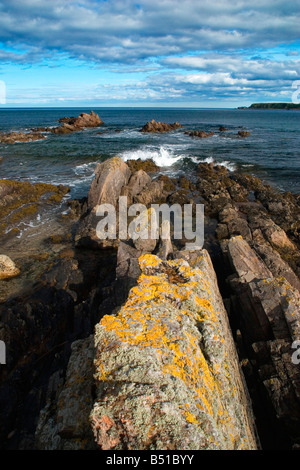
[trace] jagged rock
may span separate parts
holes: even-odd
[[[144,206],[148,206],[151,204],[165,202],[164,191],[163,193],[164,186],[164,182],[161,180],[152,180],[139,194],[135,196],[134,201],[136,203],[140,203],[146,205]]]
[[[100,127],[99,126],[104,124],[100,118],[98,114],[93,111],[92,110],[90,114],[86,113],[82,113],[77,117],[64,117],[58,120],[63,125],[56,127],[46,129],[46,130],[55,134],[68,134],[75,131],[81,130],[84,128]]]
[[[123,187],[121,193],[122,196],[127,196],[128,200],[128,204],[132,204],[133,201],[136,196],[141,193],[142,190],[151,183],[151,177],[143,170],[139,170],[136,172],[131,176],[127,186]]]
[[[103,122],[100,118],[98,114],[91,110],[90,114],[86,113],[82,113],[77,117],[66,117],[59,119],[59,122],[63,123],[64,125],[69,126],[70,130],[77,130],[81,128],[88,127],[97,127],[103,124]]]
[[[234,207],[228,204],[219,212],[219,219],[221,226],[217,231],[217,234],[219,239],[224,235],[230,234],[231,236],[236,235],[241,235],[247,240],[251,240],[252,236],[251,231],[248,225],[246,217],[242,214]],[[227,230],[225,230],[225,225],[226,227]]]
[[[284,277],[274,277],[250,247],[247,242],[240,237],[234,237],[227,244],[223,244],[223,250],[230,259],[235,272],[235,276],[231,276],[228,280],[235,294],[235,299],[231,314],[235,316],[235,322],[241,332],[246,350],[254,369],[249,378],[253,395],[260,393],[261,406],[265,409],[259,413],[266,414],[260,417],[263,422],[263,428],[268,423],[269,432],[274,433],[273,440],[280,447],[292,447],[300,442],[299,424],[300,420],[300,375],[299,366],[292,362],[293,342],[299,340],[300,330],[300,293]],[[262,387],[267,395],[261,395]],[[263,436],[268,442],[269,437]],[[257,377],[253,382],[253,375]],[[265,412],[272,409],[272,413]]]
[[[208,254],[204,251],[196,255],[193,267],[184,260],[163,261],[153,255],[145,255],[139,258],[142,274],[138,281],[138,285],[131,290],[127,301],[117,314],[104,317],[96,327],[95,338],[96,355],[95,364],[95,376],[97,396],[91,415],[91,421],[95,439],[99,447],[104,450],[131,450],[246,449],[256,449],[256,443],[251,414],[224,308],[218,289],[213,269]]]
[[[153,120],[146,123],[141,130],[141,132],[168,132],[176,129],[182,127],[182,125],[177,122],[175,122],[172,124],[170,124],[162,122],[156,122],[153,118]]]
[[[239,277],[246,283],[248,283],[255,279],[268,279],[273,277],[271,272],[267,268],[263,262],[259,259],[255,253],[250,247],[248,243],[241,236],[230,238],[227,246],[228,250],[229,258],[232,264],[233,268],[237,273]]]
[[[12,277],[18,276],[20,273],[20,271],[15,264],[8,256],[4,255],[0,255],[0,279],[8,279]]]
[[[274,250],[270,244],[266,241],[260,229],[257,229],[252,232],[253,238],[253,247],[258,255],[261,257],[265,264],[272,273],[274,277],[284,277],[292,286],[300,291],[300,281],[298,277],[288,264],[288,263],[283,260],[278,252]]]

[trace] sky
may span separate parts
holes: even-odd
[[[291,102],[297,98],[300,87],[300,0],[80,0],[0,0],[0,107],[95,107],[120,106],[191,107],[228,108],[249,105],[256,102]]]

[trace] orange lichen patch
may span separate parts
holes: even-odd
[[[97,351],[95,379],[99,381],[99,392],[103,399],[99,400],[94,412],[102,416],[113,416],[118,427],[124,401],[131,420],[129,425],[127,421],[123,423],[127,433],[131,432],[147,446],[163,436],[167,436],[169,430],[172,437],[172,446],[180,421],[192,438],[196,435],[200,446],[229,449],[238,448],[244,431],[243,418],[239,421],[244,411],[240,409],[240,386],[235,376],[236,370],[232,365],[231,354],[231,343],[226,339],[224,310],[216,311],[216,305],[221,309],[220,303],[213,290],[215,285],[205,270],[189,266],[184,259],[168,261],[160,259],[156,256],[147,254],[140,257],[139,262],[142,272],[135,287],[131,289],[126,302],[115,315],[105,315],[96,327],[95,339]],[[131,399],[133,409],[129,412],[127,406]],[[175,437],[181,443],[181,431]],[[243,430],[236,432],[236,427]],[[108,438],[112,433],[108,430]]]
[[[176,268],[187,282],[175,284],[170,283],[165,272],[167,268],[157,256],[147,254],[140,257],[139,261],[142,272],[137,286],[131,289],[126,303],[120,310],[117,316],[106,315],[102,319],[100,324],[107,334],[112,334],[115,342],[142,349],[147,348],[153,348],[157,356],[161,357],[163,374],[169,374],[182,381],[193,396],[199,410],[224,423],[228,420],[221,400],[222,392],[217,376],[220,369],[220,364],[209,365],[199,345],[199,331],[195,328],[190,330],[178,328],[184,318],[189,318],[195,322],[206,322],[206,328],[211,328],[211,343],[223,344],[224,340],[221,335],[217,315],[213,308],[209,283],[203,280],[202,274],[197,268],[193,269],[182,260],[163,262],[172,268]],[[113,370],[107,370],[101,365],[99,374],[100,380],[108,380],[113,374]],[[191,414],[186,414],[186,419],[195,425],[201,421]],[[161,267],[162,272],[147,274],[149,267],[157,270]],[[97,346],[102,350],[107,349],[107,344]],[[207,297],[201,297],[201,291],[205,293]],[[173,304],[176,315],[172,316]]]
[[[140,256],[139,261],[140,269],[143,271],[148,268],[159,268],[162,262],[161,259],[154,255],[147,254]]]
[[[200,424],[196,417],[191,413],[189,411],[185,411],[185,416],[187,421],[191,423],[199,425]]]

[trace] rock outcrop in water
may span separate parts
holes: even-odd
[[[31,142],[45,139],[45,135],[40,132],[30,131],[31,132],[13,131],[15,132],[1,133],[0,136],[0,143],[7,144],[9,144],[21,142]]]
[[[68,134],[73,132],[82,130],[85,128],[89,128],[98,127],[104,124],[99,115],[92,111],[89,113],[82,113],[76,117],[64,117],[58,120],[61,124],[60,126],[50,127],[41,127],[31,130],[27,132],[19,131],[15,131],[4,133],[0,133],[0,143],[7,144],[15,143],[20,142],[32,142],[45,139],[46,137],[45,133],[62,134]]]
[[[104,124],[99,115],[92,110],[90,114],[86,113],[82,113],[77,117],[64,117],[59,120],[63,125],[50,129],[52,133],[59,134],[65,134],[76,131],[81,130],[84,128],[100,127],[99,126]]]
[[[194,137],[202,138],[206,138],[210,137],[214,135],[214,132],[208,132],[201,130],[197,131],[197,130],[193,131],[190,131],[186,132],[189,136]]]
[[[1,417],[1,447],[7,449],[155,449],[159,450],[210,449],[298,449],[300,444],[300,412],[299,365],[292,361],[294,341],[299,340],[300,303],[299,294],[300,254],[300,217],[299,196],[277,191],[253,176],[227,172],[226,168],[211,164],[199,164],[191,176],[172,178],[129,165],[117,157],[97,165],[94,179],[87,198],[70,203],[72,238],[62,244],[57,236],[56,251],[46,269],[30,289],[19,293],[0,305],[0,338],[7,346],[7,365],[1,369],[0,383]],[[204,249],[193,252],[184,251],[185,239],[174,239],[171,223],[169,239],[138,244],[129,238],[112,242],[99,240],[95,229],[98,219],[95,209],[104,202],[116,205],[119,195],[127,195],[129,202],[140,202],[149,208],[152,203],[204,204],[206,235]]]
[[[159,133],[169,132],[178,128],[182,127],[182,125],[181,124],[177,122],[170,124],[162,122],[158,122],[153,119],[152,121],[149,121],[142,127],[141,132],[161,132]]]

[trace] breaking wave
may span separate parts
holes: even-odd
[[[125,161],[130,160],[135,160],[139,159],[143,160],[152,159],[158,166],[163,167],[167,167],[171,166],[175,163],[181,159],[186,158],[186,155],[175,155],[172,150],[167,148],[161,145],[159,149],[149,148],[151,147],[146,147],[139,149],[130,151],[126,151],[121,154],[121,156]]]

